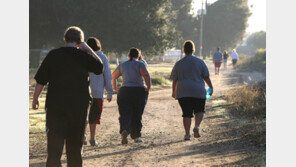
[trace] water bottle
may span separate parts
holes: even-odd
[[[212,89],[210,88],[207,89],[206,100],[209,100],[211,96],[210,93],[212,93]]]

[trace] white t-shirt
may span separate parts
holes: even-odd
[[[235,52],[234,51],[231,55],[232,59],[238,59],[238,54]]]

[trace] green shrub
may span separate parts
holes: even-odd
[[[240,56],[240,57],[237,64],[238,69],[242,71],[253,71],[266,72],[266,49],[257,49],[257,50],[254,57],[242,56]]]

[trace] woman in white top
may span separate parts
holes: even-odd
[[[238,61],[238,55],[235,49],[233,49],[233,51],[231,55],[232,59],[233,66],[236,70],[237,59]]]

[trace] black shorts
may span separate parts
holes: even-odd
[[[195,114],[199,112],[205,112],[205,104],[206,100],[204,99],[195,98],[191,97],[184,97],[179,99],[178,100],[178,101],[182,110],[182,114],[183,113],[182,117],[186,117],[191,118],[193,117],[193,113]]]
[[[233,59],[232,61],[233,65],[236,65],[237,61],[237,59]]]

